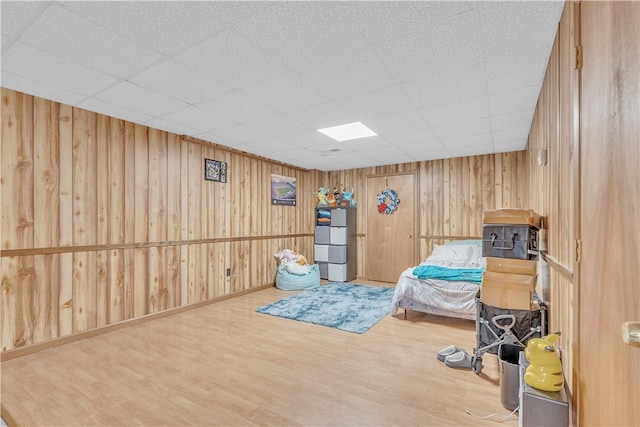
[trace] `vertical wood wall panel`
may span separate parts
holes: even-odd
[[[577,285],[567,274],[575,278],[574,244],[577,224],[576,210],[577,166],[577,153],[574,149],[578,136],[574,131],[575,112],[573,106],[579,96],[577,83],[578,71],[574,69],[574,47],[576,43],[573,18],[576,4],[568,1],[565,6],[548,64],[533,120],[527,147],[528,187],[531,208],[545,217],[546,255],[552,261],[549,265],[548,289],[538,289],[549,301],[549,330],[561,332],[560,345],[563,350],[563,366],[569,389],[573,391],[576,379],[574,365],[576,338],[575,332],[577,303],[576,299]],[[537,164],[538,154],[542,151],[546,152],[546,165]],[[560,266],[564,272],[556,270]]]
[[[34,126],[34,143],[33,147],[34,155],[34,247],[41,247],[58,246],[60,237],[59,220],[60,199],[59,194],[59,125],[58,121],[59,113],[59,104],[36,97],[33,104]]]
[[[528,189],[526,184],[527,160],[526,153],[523,151],[500,154],[436,160],[400,165],[356,169],[344,171],[333,171],[319,175],[320,186],[332,188],[336,186],[356,189],[354,197],[358,204],[358,276],[364,276],[366,255],[366,200],[359,200],[366,191],[364,184],[367,176],[399,173],[403,171],[418,170],[419,189],[418,246],[418,253],[415,262],[424,260],[432,251],[434,244],[442,244],[448,240],[473,237],[480,238],[482,233],[482,211],[506,207],[527,208]]]
[[[3,321],[2,348],[6,350],[57,336],[63,336],[155,312],[232,294],[275,281],[276,265],[272,254],[281,249],[295,247],[312,261],[315,200],[311,193],[321,187],[354,189],[358,208],[358,274],[363,275],[365,264],[366,214],[365,210],[366,176],[419,170],[419,259],[427,258],[434,245],[458,237],[480,236],[482,210],[501,207],[504,199],[511,207],[523,203],[523,194],[511,194],[523,180],[522,153],[516,153],[438,160],[332,172],[306,171],[157,130],[3,89],[2,136],[3,206],[14,206],[20,198],[23,206],[2,217],[2,249],[63,250],[59,254],[28,256],[2,256],[3,316],[12,318],[9,329]],[[297,180],[297,206],[274,206],[270,199],[270,174],[290,176]],[[37,220],[39,249],[35,246],[32,220],[34,191],[50,194],[47,203],[57,214]],[[227,184],[203,180],[204,157],[228,162]],[[58,174],[56,191],[42,186],[35,190],[34,156],[40,170]],[[32,134],[46,136],[38,141],[33,142]]]

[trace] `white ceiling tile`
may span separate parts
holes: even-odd
[[[427,127],[427,124],[421,115],[417,110],[413,110],[396,114],[391,114],[384,116],[374,117],[367,119],[367,126],[375,132],[381,134],[399,133]]]
[[[446,158],[449,154],[448,149],[439,141],[421,142],[419,143],[403,144],[398,147],[400,149],[408,155],[413,156],[420,158],[431,153],[435,153],[436,156],[444,155]]]
[[[266,138],[244,144],[241,146],[253,152],[257,150],[266,153],[273,153],[281,151],[301,148],[305,148],[298,144],[285,140],[281,138]]]
[[[439,126],[435,126],[432,128],[434,133],[443,140],[479,134],[490,134],[491,131],[488,117],[480,119]]]
[[[309,128],[297,122],[284,114],[279,114],[268,118],[257,121],[253,121],[247,124],[247,126],[256,131],[261,132],[264,136],[283,137],[288,135],[297,134],[308,131]]]
[[[499,1],[497,2],[479,2],[479,11],[486,58],[494,59],[515,54],[519,52],[528,52],[542,47],[546,48],[548,52],[553,42],[562,9],[565,1]]]
[[[545,48],[541,48],[518,53],[508,57],[504,57],[486,62],[487,80],[488,93],[492,93],[501,92],[540,84],[543,80],[549,57],[549,49]]]
[[[399,150],[395,147],[384,147],[371,152],[367,153],[367,157],[378,161],[384,164],[393,164],[406,163],[416,161],[416,159],[409,155]]]
[[[49,6],[49,2],[40,1],[2,1],[0,4],[0,30],[2,34],[12,38],[19,35],[21,31],[28,25]]]
[[[479,22],[476,10],[464,13],[437,25],[424,27],[420,30],[372,47],[384,61],[384,65],[395,77],[398,82],[404,83],[416,80],[423,80],[439,74],[482,62],[482,40],[477,36],[479,29]]]
[[[434,107],[423,109],[420,111],[426,122],[433,127],[454,124],[458,122],[462,122],[486,118],[489,116],[488,109],[488,101],[487,97],[479,97],[451,103]]]
[[[124,108],[151,116],[162,116],[179,110],[187,107],[186,103],[156,93],[128,82],[122,82],[96,95],[96,99],[104,101],[114,105],[118,105]]]
[[[202,133],[202,131],[194,128],[190,128],[183,123],[177,123],[167,120],[163,118],[156,117],[149,120],[141,123],[152,128],[158,129],[173,133],[179,135],[188,135],[195,136]]]
[[[397,85],[389,87],[383,88],[363,94],[341,100],[336,102],[346,110],[357,115],[360,122],[369,118],[412,111],[416,108],[402,89]]]
[[[484,133],[480,134],[473,134],[465,136],[443,139],[442,142],[443,146],[450,150],[454,148],[461,148],[477,146],[487,146],[493,144],[492,135],[491,133]]]
[[[260,132],[250,128],[243,124],[239,124],[227,128],[221,129],[209,133],[207,134],[215,139],[220,138],[236,141],[241,144],[245,144],[251,142],[263,140],[269,138]]]
[[[492,94],[489,97],[489,111],[492,116],[504,115],[525,110],[529,110],[530,111],[534,109],[540,92],[540,85],[536,85],[525,88],[512,90],[504,92]]]
[[[432,129],[428,127],[424,127],[422,128],[385,134],[385,138],[394,145],[398,145],[426,143],[439,140],[438,136],[434,133]]]
[[[107,1],[71,1],[61,3],[66,7],[92,21],[143,46],[164,54],[172,54],[180,51],[190,46],[198,41],[223,29],[225,24],[214,16],[208,13],[206,2],[190,1],[159,1],[155,2],[135,1],[119,1],[115,2]]]
[[[6,35],[2,34],[1,36],[2,50],[3,54],[11,47],[13,39],[10,37]]]
[[[114,105],[99,99],[94,98],[90,98],[83,101],[76,106],[87,110],[136,123],[143,123],[153,119],[150,115],[126,108],[120,105]]]
[[[277,114],[276,111],[264,105],[259,103],[250,97],[237,90],[232,92],[224,94],[206,102],[200,103],[196,105],[205,110],[217,115],[229,118],[239,123],[246,123],[261,120]]]
[[[360,2],[341,2],[345,15],[350,18],[355,28],[359,29],[371,43],[376,44],[396,38],[413,32],[420,31],[425,27],[436,25],[465,12],[473,10],[476,6],[474,2],[462,1],[452,2],[430,1],[398,1]]]
[[[233,28],[236,32],[253,41],[272,56],[291,69],[298,69],[312,64],[324,62],[336,56],[340,56],[357,51],[366,46],[367,42],[353,26],[351,20],[346,20],[342,10],[328,2],[294,2],[279,2],[272,6],[237,24]]]
[[[269,107],[279,112],[291,112],[328,102],[330,100],[317,89],[292,74],[288,74],[281,77],[263,82],[253,86],[243,88],[242,92],[251,97],[257,100],[261,100]]]
[[[424,78],[407,83],[401,85],[412,101],[418,107],[428,107],[441,105],[455,101],[483,96],[487,94],[487,83],[484,63],[479,63],[465,67],[461,67],[451,72],[435,74],[429,78]]]
[[[520,128],[525,128],[529,129],[531,126],[534,110],[532,109],[498,116],[493,116],[490,118],[492,131],[496,132]]]
[[[183,109],[164,115],[163,118],[170,121],[184,124],[186,128],[196,129],[202,132],[209,132],[236,125],[237,123],[223,116],[218,116],[194,106],[189,106]]]
[[[347,141],[344,142],[344,146],[361,153],[366,153],[367,151],[375,149],[375,150],[386,147],[391,147],[392,145],[388,140],[383,137],[379,136],[373,136],[369,137],[363,138]]]
[[[288,143],[292,144],[296,146],[308,148],[317,147],[320,149],[329,145],[333,146],[334,143],[337,144],[334,140],[316,130],[312,130],[305,132],[283,136],[280,139]]]
[[[493,139],[495,144],[500,144],[504,143],[517,141],[518,142],[526,142],[529,132],[530,127],[522,127],[524,128],[513,129],[505,131],[495,132],[493,134]]]
[[[210,79],[186,66],[173,61],[163,61],[137,74],[128,80],[140,86],[169,97],[175,98],[188,103],[194,104],[212,99],[213,98],[232,91],[230,87],[217,81]]]
[[[332,100],[340,100],[395,85],[395,81],[385,69],[379,57],[369,49],[364,49],[348,55],[331,57],[327,61],[317,64],[312,68],[299,71],[302,78]]]
[[[16,42],[2,58],[2,64],[3,70],[19,75],[29,76],[33,80],[65,90],[71,90],[87,94],[93,94],[115,84],[119,80],[114,77],[94,70],[40,50],[20,42]]]
[[[45,10],[23,34],[20,40],[76,63],[119,77],[126,77],[161,59],[159,54],[134,43],[127,39],[79,16],[55,3]]]
[[[246,87],[267,80],[274,79],[288,72],[288,69],[261,49],[255,43],[251,42],[231,31],[226,30],[202,41],[174,57],[176,61],[189,66],[217,81],[236,89]]]
[[[263,10],[271,7],[276,3],[269,1],[209,1],[205,2],[203,1],[201,6],[206,12],[210,16],[218,18],[226,23],[231,24],[241,21],[254,15]]]
[[[302,124],[306,125],[315,130],[334,126],[339,124],[356,122],[358,120],[357,113],[349,112],[336,102],[330,102],[312,106],[309,108],[303,109],[289,113],[292,118]]]
[[[68,90],[63,89],[44,83],[38,82],[3,70],[0,82],[0,86],[58,102],[64,103],[70,105],[76,105],[86,97],[84,95]]]

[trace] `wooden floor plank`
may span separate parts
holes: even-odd
[[[495,421],[478,419],[466,413],[508,415],[500,402],[497,357],[485,354],[483,375],[476,375],[469,371],[448,368],[436,359],[437,350],[453,343],[471,352],[475,345],[475,327],[472,321],[450,319],[411,312],[405,321],[400,314],[386,317],[365,334],[357,334],[257,313],[255,308],[296,293],[278,290],[274,287],[90,338],[2,362],[2,413],[5,420],[21,425],[140,425],[153,426],[216,425],[341,426],[494,425]],[[502,425],[517,426],[517,414]]]

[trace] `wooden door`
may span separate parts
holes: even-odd
[[[367,178],[366,196],[366,217],[367,221],[366,238],[366,278],[371,280],[396,283],[402,271],[415,264],[416,242],[415,236],[416,226],[416,188],[417,178],[414,172],[394,175],[372,176]],[[386,214],[378,211],[377,196],[386,189],[396,190],[400,202],[392,213]]]
[[[579,320],[579,352],[578,421],[580,425],[591,426],[617,425],[624,426],[640,425],[640,347],[627,345],[622,341],[621,326],[625,321],[640,321],[640,46],[640,2],[581,2],[581,31],[584,63],[581,73],[581,222],[582,260],[580,265]]]

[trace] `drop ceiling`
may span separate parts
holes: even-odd
[[[25,2],[1,1],[0,6],[2,43],[1,86],[178,134],[186,135],[304,168],[328,171],[520,150],[524,149],[564,2],[560,1],[429,1],[325,2],[321,1],[263,2],[240,1],[108,2]],[[358,121],[378,135],[339,143],[316,130]]]

